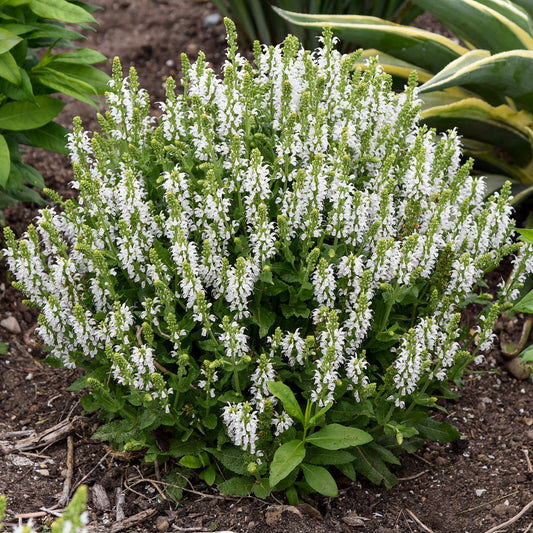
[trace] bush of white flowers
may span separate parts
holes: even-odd
[[[124,79],[117,59],[99,134],[84,132],[78,120],[69,141],[79,199],[64,201],[50,191],[58,207],[46,208],[18,243],[7,229],[8,261],[20,287],[41,312],[38,331],[50,349],[50,360],[87,371],[73,388],[91,388],[83,407],[100,412],[107,421],[95,435],[128,450],[144,450],[146,460],[178,458],[178,469],[167,479],[174,487],[194,472],[226,493],[265,495],[283,489],[293,502],[299,493],[314,491],[336,496],[335,470],[354,480],[357,473],[390,487],[396,479],[389,469],[402,451],[413,451],[428,437],[448,441],[460,436],[452,427],[428,417],[439,396],[450,394],[445,382],[459,378],[465,366],[492,343],[492,325],[531,267],[524,252],[515,259],[514,275],[492,302],[481,291],[483,276],[520,247],[514,243],[508,185],[484,203],[485,179],[469,175],[470,164],[461,165],[460,143],[454,132],[442,137],[418,125],[419,104],[414,79],[400,95],[391,92],[391,80],[372,59],[363,69],[355,68],[356,56],[337,53],[331,33],[325,30],[319,49],[305,52],[293,36],[277,47],[255,46],[253,64],[236,52],[234,25],[228,20],[228,50],[222,78],[216,76],[201,53],[194,66],[183,56],[183,92],[177,96],[172,78],[167,81],[167,98],[157,119],[149,115],[149,96],[140,87],[134,70]],[[460,309],[474,301],[487,304],[473,333],[460,328]]]

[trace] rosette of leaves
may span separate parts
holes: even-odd
[[[463,137],[465,151],[476,158],[483,170],[501,174],[528,185],[533,184],[533,40],[531,17],[533,5],[529,0],[413,0],[415,4],[429,12],[443,23],[461,40],[461,44],[443,36],[422,29],[395,24],[384,19],[354,15],[348,16],[339,14],[326,16],[291,13],[275,8],[279,14],[292,23],[307,28],[321,28],[326,25],[343,39],[369,49],[362,57],[379,54],[379,59],[386,71],[393,75],[401,86],[412,71],[416,72],[421,85],[420,92],[423,101],[421,113],[425,123],[442,131],[455,127]],[[494,176],[493,188],[502,184],[504,180]]]
[[[43,178],[37,170],[23,162],[21,156],[21,145],[39,147],[50,151],[67,154],[66,137],[68,131],[54,120],[66,103],[51,94],[63,94],[96,106],[96,95],[103,94],[110,77],[91,65],[104,61],[106,57],[91,49],[74,47],[73,41],[84,39],[83,35],[72,29],[73,24],[85,28],[88,24],[97,22],[91,14],[94,8],[87,3],[62,0],[5,0],[0,3],[0,225],[4,222],[1,210],[20,201],[42,203],[42,198],[32,187],[44,188]],[[64,51],[60,53],[53,53],[57,47],[62,47]]]
[[[247,46],[251,46],[256,39],[266,44],[278,44],[282,42],[289,32],[298,37],[304,46],[316,46],[316,37],[320,35],[321,29],[313,31],[306,30],[299,26],[291,24],[278,15],[273,9],[273,4],[265,0],[257,0],[250,2],[244,2],[240,0],[214,0],[213,3],[222,14],[234,20],[237,26],[241,41]],[[399,23],[408,24],[424,11],[409,0],[330,0],[326,1],[318,0],[277,0],[274,5],[285,10],[315,14],[355,14],[379,17]]]
[[[99,116],[102,134],[85,132],[78,119],[68,142],[80,198],[64,201],[50,191],[59,208],[46,208],[20,241],[6,228],[7,257],[18,286],[41,311],[38,330],[50,350],[49,361],[87,371],[71,388],[91,388],[82,405],[88,410],[99,409],[106,422],[94,436],[126,449],[143,452],[145,461],[179,459],[180,469],[168,477],[175,498],[192,472],[227,493],[265,495],[283,489],[294,502],[298,493],[313,492],[336,496],[335,471],[355,480],[357,473],[390,488],[396,480],[388,466],[398,464],[401,451],[414,451],[427,437],[447,442],[460,436],[450,425],[429,418],[438,396],[448,394],[446,380],[460,377],[465,365],[491,345],[493,323],[529,268],[522,253],[514,266],[518,274],[486,308],[474,333],[462,332],[459,310],[473,302],[488,303],[480,288],[484,274],[525,244],[513,243],[509,185],[484,203],[485,179],[469,176],[470,163],[460,166],[460,144],[454,132],[440,138],[419,123],[419,101],[413,80],[401,95],[391,91],[391,78],[371,59],[365,69],[355,68],[359,54],[343,55],[334,49],[332,34],[325,32],[321,48],[306,52],[293,36],[277,47],[254,46],[254,64],[237,53],[235,29],[228,19],[228,56],[221,79],[208,66],[202,53],[194,65],[183,55],[183,92],[177,96],[172,78],[158,119],[149,115],[149,96],[140,87],[134,69],[125,80],[116,60],[105,116]]]

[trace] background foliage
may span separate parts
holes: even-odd
[[[414,4],[432,14],[444,24],[460,39],[461,43],[421,29],[393,24],[386,20],[355,15],[311,15],[276,11],[290,22],[306,28],[318,28],[328,25],[345,40],[366,48],[363,58],[378,54],[385,69],[394,76],[400,88],[411,72],[415,71],[421,84],[422,117],[428,125],[442,131],[455,127],[463,135],[466,152],[476,158],[476,164],[485,173],[490,172],[503,175],[529,185],[533,184],[533,60],[532,3],[528,0],[515,1],[501,0],[413,0]],[[495,176],[492,187],[501,186],[504,180]]]
[[[304,13],[331,14],[345,14],[356,13],[362,15],[381,17],[399,23],[408,24],[423,11],[411,1],[400,0],[281,0],[271,3],[266,0],[243,1],[239,0],[213,0],[214,5],[226,16],[230,18],[236,23],[241,41],[246,47],[250,47],[255,40],[268,44],[280,44],[289,33],[297,36],[304,46],[311,49],[315,48],[317,44],[316,37],[321,34],[321,30],[306,30],[285,20],[274,12],[273,5],[289,11],[295,11]]]
[[[84,2],[75,2],[64,0],[3,0],[0,4],[0,225],[3,221],[2,209],[20,201],[42,202],[41,197],[32,187],[44,188],[43,178],[37,170],[23,162],[21,146],[26,145],[66,154],[66,135],[68,131],[53,120],[64,107],[65,102],[51,95],[60,93],[94,105],[99,101],[94,96],[103,94],[109,77],[92,65],[106,60],[103,55],[90,49],[74,47],[73,41],[83,39],[82,35],[72,29],[72,24],[85,28],[96,21],[90,12],[95,8]],[[65,51],[53,53],[59,46]]]

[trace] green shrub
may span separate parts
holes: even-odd
[[[533,11],[532,3],[527,0],[514,1],[502,0],[412,0],[415,4],[432,14],[448,27],[466,44],[462,46],[443,36],[421,29],[393,24],[385,20],[358,16],[333,15],[328,16],[300,14],[277,11],[290,22],[306,28],[321,28],[326,25],[342,38],[368,48],[378,48],[366,52],[362,59],[378,54],[382,66],[403,85],[411,72],[416,71],[419,81],[423,82],[419,92],[423,100],[421,114],[425,123],[442,131],[456,127],[462,136],[467,154],[474,156],[484,171],[495,172],[529,185],[533,185],[533,137],[531,130],[533,118],[533,34],[530,15]],[[503,183],[502,179],[494,178],[494,187]]]
[[[3,0],[0,5],[0,225],[4,222],[2,212],[3,208],[21,201],[42,203],[41,196],[31,187],[44,188],[44,180],[36,169],[24,163],[21,157],[21,145],[34,146],[61,153],[66,153],[66,136],[68,131],[53,120],[65,105],[63,101],[49,95],[56,93],[67,95],[94,105],[98,102],[93,95],[103,94],[109,77],[91,65],[106,60],[103,55],[90,49],[78,48],[72,51],[53,54],[54,47],[74,48],[73,41],[83,38],[81,34],[66,27],[66,23],[84,27],[89,23],[96,22],[90,12],[94,8],[83,2],[72,2],[64,0],[50,0],[43,2],[24,0]]]
[[[129,450],[145,450],[145,460],[178,458],[183,469],[166,480],[175,486],[195,469],[208,484],[216,483],[224,493],[264,495],[286,489],[292,502],[297,492],[316,491],[329,496],[337,495],[332,467],[354,480],[357,473],[389,487],[396,482],[388,467],[402,451],[414,451],[427,437],[447,442],[460,436],[451,426],[428,418],[438,396],[447,393],[447,379],[459,379],[464,367],[491,344],[493,322],[519,287],[527,264],[517,259],[515,278],[485,310],[473,335],[459,325],[460,310],[473,302],[488,303],[488,297],[479,292],[484,274],[522,245],[510,243],[513,231],[508,184],[484,204],[485,180],[469,176],[470,163],[460,167],[460,145],[453,131],[438,141],[434,133],[418,125],[419,100],[412,82],[401,95],[391,92],[391,80],[372,59],[365,70],[354,69],[358,54],[345,56],[334,50],[331,33],[324,34],[322,47],[312,53],[300,49],[297,39],[289,36],[281,47],[255,48],[255,66],[236,53],[234,29],[229,21],[228,60],[221,80],[207,67],[202,53],[194,66],[183,56],[183,95],[177,96],[170,78],[160,119],[149,117],[149,96],[140,87],[134,70],[124,79],[117,59],[101,134],[85,132],[78,119],[69,141],[79,199],[64,201],[50,192],[62,211],[47,208],[19,243],[6,228],[8,262],[21,288],[41,311],[39,331],[51,351],[50,361],[87,370],[72,389],[91,388],[82,405],[108,420],[94,436]],[[458,343],[466,337],[471,353]]]
[[[321,29],[316,31],[307,31],[298,26],[289,23],[275,13],[270,2],[266,0],[258,0],[247,2],[240,0],[213,0],[214,5],[226,16],[232,18],[237,24],[240,38],[246,46],[251,47],[254,41],[258,40],[266,44],[277,44],[282,42],[289,32],[298,37],[305,47],[316,47],[316,38],[320,35]],[[343,14],[356,13],[361,15],[381,17],[399,23],[408,24],[424,11],[408,0],[329,0],[325,1],[315,0],[277,0],[274,5],[286,10],[310,13],[329,14],[336,13]]]

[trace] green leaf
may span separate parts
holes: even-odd
[[[35,103],[29,102],[9,102],[0,107],[0,129],[19,131],[27,130],[43,126],[49,122],[59,114],[65,104],[58,99],[47,96],[36,96]]]
[[[19,67],[15,60],[10,52],[5,52],[0,55],[0,77],[4,79],[17,86],[21,84],[22,80]]]
[[[87,23],[96,23],[94,17],[83,8],[65,0],[32,0],[30,3],[30,8],[32,12],[41,17],[44,18],[59,20],[65,22],[78,24]]]
[[[533,313],[533,290],[527,294],[518,302],[514,306],[512,310],[516,312]]]
[[[45,185],[44,179],[40,173],[33,167],[24,163],[14,163],[11,168],[15,167],[19,170],[21,179],[25,182],[34,187],[41,189],[43,189]]]
[[[356,471],[363,475],[373,483],[378,485],[382,482],[384,482],[386,488],[390,488],[398,482],[397,478],[392,474],[384,462],[370,449],[366,447],[357,447],[353,452],[356,457],[355,461],[353,464]]]
[[[521,352],[519,356],[522,360],[522,362],[532,362],[533,360],[533,346],[530,346],[522,352]]]
[[[255,324],[259,326],[259,334],[260,338],[264,338],[267,335],[270,328],[275,322],[277,317],[276,313],[275,313],[263,306],[256,306],[253,310],[252,316]]]
[[[307,437],[307,442],[311,443],[321,448],[332,450],[337,450],[350,447],[362,445],[371,441],[373,438],[369,433],[357,428],[348,427],[337,424],[328,424],[317,432]]]
[[[4,136],[0,134],[0,188],[4,188],[8,180],[10,172],[11,166],[10,157],[10,153],[8,145]]]
[[[338,489],[335,480],[325,467],[302,463],[304,464],[301,465],[305,480],[309,485],[313,489],[320,494],[330,497],[338,497]]]
[[[353,462],[349,462],[351,463],[348,463],[336,465],[336,468],[345,476],[352,481],[356,482],[356,473],[355,468]]]
[[[322,29],[327,24],[343,41],[357,43],[365,48],[375,48],[434,73],[439,71],[452,61],[469,50],[455,43],[450,39],[428,31],[412,27],[398,25],[382,19],[357,15],[320,15],[302,14],[286,11],[273,6],[274,10],[283,18],[294,24],[309,28]]]
[[[338,465],[352,462],[355,458],[355,456],[344,450],[327,450],[316,447],[312,447],[307,451],[306,459],[309,463],[319,465]]]
[[[5,342],[0,342],[0,355],[4,355],[8,353],[9,348],[8,344],[4,343]]]
[[[277,449],[274,455],[270,468],[270,473],[269,482],[271,487],[275,487],[279,482],[289,475],[292,471],[296,469],[304,459],[305,455],[305,447],[303,441],[296,439],[284,444]]]
[[[227,495],[238,496],[248,496],[250,493],[255,480],[251,477],[247,476],[245,477],[238,476],[229,479],[217,485],[217,487],[220,492]]]
[[[304,415],[292,390],[286,385],[280,381],[275,382],[268,382],[267,385],[272,394],[282,402],[284,409],[290,417],[301,422],[303,425],[304,421]]]
[[[165,487],[165,491],[169,497],[176,501],[176,500],[180,500],[183,496],[183,492],[180,488],[186,486],[188,481],[188,477],[187,472],[189,471],[184,470],[181,472],[177,469],[173,469],[166,477],[164,481],[170,485]]]
[[[41,127],[22,132],[23,134],[33,145],[44,149],[50,151],[67,155],[68,151],[66,144],[68,130],[59,124],[54,122],[50,122]]]
[[[252,490],[255,496],[261,499],[267,498],[270,494],[270,487],[268,479],[263,478],[260,480],[255,482],[252,487]]]
[[[134,422],[127,420],[122,419],[110,422],[99,427],[95,433],[90,437],[95,440],[106,441],[111,441],[121,434],[131,431],[134,427]]]
[[[515,9],[513,14],[511,2],[506,2],[508,6],[503,10],[503,2],[496,2],[492,0],[477,1],[473,0],[438,0],[416,0],[416,4],[426,10],[448,27],[456,35],[461,39],[471,44],[473,48],[487,49],[496,52],[517,49],[533,49],[533,38],[527,29],[528,25],[527,17]]]
[[[529,74],[533,68],[533,50],[514,50],[491,55],[486,50],[474,50],[450,64],[420,88],[420,93],[439,90],[459,85],[466,86],[486,99],[494,105],[506,103],[506,98],[511,98],[525,109],[533,111],[533,79]]]
[[[216,479],[217,472],[214,466],[212,465],[208,465],[199,475],[200,479],[204,480],[208,486],[212,486],[214,483]]]
[[[23,40],[23,39],[12,33],[3,28],[0,28],[0,54],[3,54],[11,49]]]
[[[420,432],[421,437],[443,443],[451,442],[460,438],[460,434],[455,427],[445,422],[438,422],[428,417],[423,423],[416,426],[416,429]]]
[[[214,448],[205,448],[205,451],[212,455],[226,468],[237,474],[242,475],[247,474],[247,466],[249,461],[245,459],[243,451],[231,445],[223,446],[221,450]]]
[[[199,457],[191,455],[186,455],[180,458],[179,463],[188,468],[194,469],[199,468],[203,466],[202,462]]]
[[[107,60],[106,56],[94,50],[87,48],[80,48],[73,52],[69,52],[60,54],[53,56],[53,62],[70,63],[78,64],[81,63],[87,64],[92,64],[102,62]]]

